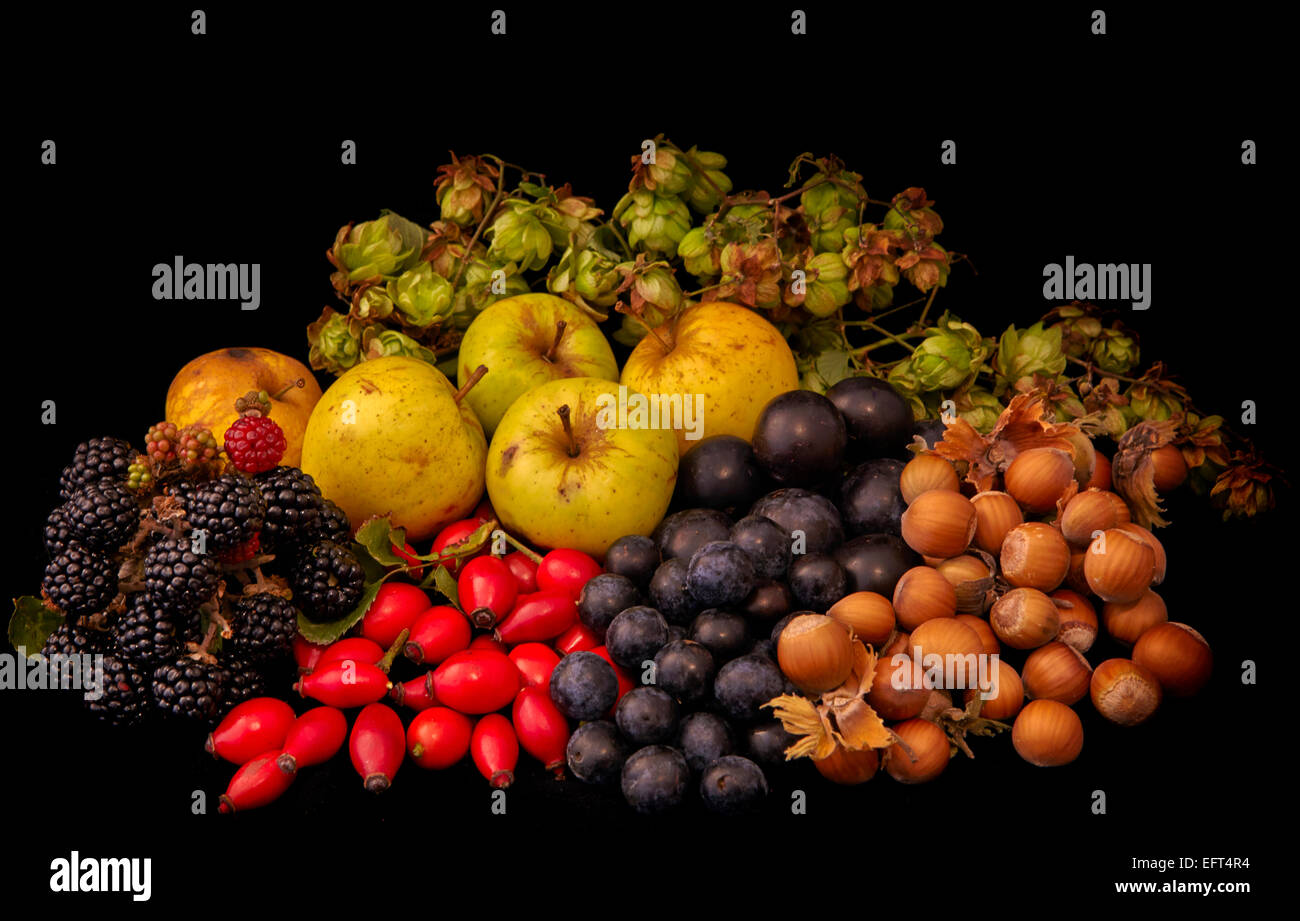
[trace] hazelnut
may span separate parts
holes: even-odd
[[[1150,670],[1128,659],[1113,658],[1100,663],[1093,673],[1090,684],[1090,693],[1094,706],[1101,715],[1112,722],[1125,726],[1137,725],[1150,717],[1159,706],[1162,696],[1160,682]]]
[[[878,592],[860,591],[844,596],[827,611],[827,615],[850,628],[858,639],[875,648],[887,643],[895,628],[896,622],[895,612],[890,601]]]
[[[935,569],[928,566],[918,566],[905,571],[895,586],[892,602],[899,627],[911,631],[927,620],[938,617],[951,617],[956,614],[957,602],[956,591],[948,580]]]
[[[995,720],[1007,720],[1018,714],[1024,703],[1025,693],[1021,677],[1012,666],[999,658],[997,662],[998,671],[995,683],[985,690],[993,692],[981,705],[980,716]],[[964,699],[967,704],[976,695],[981,693],[980,689],[971,688],[965,692]]]
[[[1037,766],[1060,766],[1074,761],[1081,752],[1083,743],[1083,730],[1080,718],[1070,707],[1057,701],[1043,699],[1032,701],[1025,705],[1017,717],[1012,730],[1013,746],[1023,759]]]
[[[1058,610],[1052,599],[1039,590],[1031,588],[1016,588],[1003,595],[991,608],[989,621],[992,628],[1000,641],[1013,648],[1020,649],[1033,649],[1053,640],[1059,631],[1059,617]]]
[[[1125,602],[1138,600],[1151,584],[1155,574],[1155,555],[1151,546],[1130,532],[1119,528],[1114,528],[1105,531],[1090,543],[1085,557],[1084,574],[1091,592],[1107,602]]]
[[[1003,578],[1013,586],[1035,588],[1045,592],[1057,588],[1068,574],[1070,559],[1069,547],[1059,531],[1049,525],[1039,522],[1029,522],[1012,529],[1006,536],[1001,549],[1000,560]]]
[[[948,558],[960,555],[968,548],[976,528],[976,513],[971,501],[958,492],[942,489],[932,489],[915,497],[903,514],[901,520],[901,533],[904,540],[913,550],[924,556]]]
[[[1164,692],[1176,697],[1193,696],[1208,680],[1212,670],[1213,658],[1210,648],[1204,637],[1188,625],[1176,621],[1156,625],[1142,634],[1134,646],[1132,658],[1135,663],[1150,670],[1159,681]]]
[[[948,764],[951,750],[948,738],[943,729],[928,720],[913,718],[893,726],[894,733],[907,748],[897,742],[885,751],[884,761],[887,772],[896,780],[903,783],[920,783],[932,780],[940,775]]]
[[[909,505],[920,494],[933,489],[939,489],[957,492],[960,486],[956,472],[951,463],[939,455],[931,453],[920,453],[905,465],[900,475],[900,489],[904,502]]]
[[[1021,674],[1027,695],[1032,699],[1047,699],[1056,700],[1067,705],[1073,705],[1088,694],[1092,670],[1086,659],[1075,649],[1059,641],[1053,641],[1033,651],[1026,660]]]
[[[1093,539],[1094,532],[1107,530],[1119,525],[1116,507],[1107,493],[1099,490],[1088,490],[1075,495],[1065,507],[1059,521],[1060,531],[1067,542],[1075,547],[1087,547]]]
[[[1129,646],[1134,645],[1143,634],[1152,627],[1168,621],[1167,607],[1162,597],[1149,588],[1136,601],[1119,603],[1113,602],[1104,604],[1102,610],[1102,621],[1108,634],[1119,643]]]
[[[1074,460],[1069,453],[1055,448],[1033,448],[1017,454],[1004,473],[1004,482],[1007,492],[1027,511],[1037,514],[1045,514],[1054,510],[1057,503],[1075,476]]]
[[[984,491],[976,494],[971,500],[976,510],[977,518],[976,530],[973,539],[974,546],[993,555],[999,554],[1005,535],[1013,528],[1024,522],[1023,512],[1015,499],[1005,492],[993,491]]]
[[[1082,653],[1086,653],[1094,643],[1098,632],[1098,619],[1094,607],[1086,597],[1070,589],[1059,589],[1051,593],[1050,597],[1057,603],[1060,620],[1060,626],[1057,639]]]

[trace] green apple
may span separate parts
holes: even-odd
[[[679,397],[684,405],[695,408],[696,418],[684,420],[693,424],[676,426],[679,451],[683,454],[701,438],[727,433],[750,441],[759,413],[773,397],[800,387],[794,356],[781,333],[769,322],[749,308],[725,302],[705,302],[690,308],[640,340],[624,366],[621,381],[632,390],[659,400]]]
[[[506,410],[523,394],[540,385],[561,378],[592,377],[617,382],[618,367],[610,345],[596,323],[573,303],[550,294],[530,293],[502,299],[487,307],[472,321],[460,344],[458,360],[458,382],[461,387],[481,364],[489,369],[487,374],[466,397],[490,439]]]
[[[432,365],[408,356],[389,356],[360,363],[340,376],[325,392],[312,411],[304,434],[301,469],[312,476],[324,495],[338,504],[347,514],[354,528],[373,515],[391,514],[394,524],[406,527],[409,541],[431,538],[446,524],[463,519],[477,505],[483,493],[486,440],[481,425],[447,378]]]
[[[488,449],[486,483],[491,503],[506,530],[545,548],[575,548],[600,559],[615,540],[629,534],[649,535],[667,511],[676,481],[678,454],[674,432],[664,428],[619,426],[617,408],[621,385],[596,378],[566,378],[538,386],[517,400],[504,414]]]

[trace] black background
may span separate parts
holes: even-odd
[[[9,182],[19,201],[10,215],[8,493],[12,510],[3,588],[10,597],[37,591],[44,560],[39,527],[57,499],[57,473],[80,440],[107,433],[141,441],[177,368],[197,354],[224,346],[260,345],[306,359],[304,328],[331,299],[325,253],[339,225],[391,208],[423,224],[437,218],[431,180],[447,153],[495,152],[612,207],[627,185],[629,157],[655,133],[726,154],[735,187],[776,190],[801,151],[840,154],[877,199],[917,184],[926,188],[947,225],[940,242],[970,256],[935,301],[991,335],[1044,314],[1042,265],[1056,261],[1153,263],[1152,309],[1121,314],[1141,335],[1144,358],[1164,358],[1204,409],[1235,419],[1245,398],[1258,403],[1257,444],[1285,468],[1287,317],[1276,191],[1284,178],[1269,22],[1148,19],[1110,10],[1107,36],[1091,35],[1088,7],[1029,12],[808,8],[810,36],[790,37],[788,9],[509,8],[507,37],[488,35],[489,6],[403,12],[374,4],[346,16],[313,12],[292,20],[208,7],[208,36],[191,36],[189,12],[38,13],[14,32],[26,38],[11,116]],[[831,789],[807,769],[783,776],[765,816],[746,822],[724,822],[696,808],[660,822],[637,819],[618,800],[524,767],[504,817],[490,814],[487,787],[470,766],[430,776],[407,764],[388,795],[366,795],[345,757],[305,774],[274,808],[233,818],[214,815],[230,771],[203,755],[196,731],[111,732],[84,717],[71,693],[2,692],[7,834],[16,844],[2,866],[6,889],[19,900],[48,898],[49,860],[69,853],[152,856],[155,907],[228,885],[280,887],[293,900],[369,898],[435,911],[462,894],[484,910],[574,905],[603,913],[672,905],[686,886],[702,906],[787,892],[810,911],[820,897],[868,907],[887,894],[936,910],[998,885],[1075,900],[1113,893],[1112,881],[1167,878],[1263,881],[1279,851],[1263,832],[1277,821],[1284,732],[1280,672],[1290,600],[1282,585],[1288,506],[1259,523],[1223,522],[1199,500],[1180,495],[1172,501],[1165,592],[1172,618],[1200,628],[1216,651],[1216,676],[1196,699],[1169,704],[1145,727],[1125,732],[1080,706],[1087,740],[1082,758],[1067,768],[1040,771],[1018,760],[1007,740],[975,740],[976,760],[957,759],[937,782],[909,789],[883,775],[862,788]],[[152,301],[150,267],[179,255],[192,262],[261,262],[262,306]],[[1128,869],[1132,857],[1249,856],[1250,871],[1162,875]],[[809,792],[808,816],[787,815],[794,787]],[[58,166],[38,164],[42,139],[57,140]],[[211,816],[190,815],[193,790],[206,790]],[[1242,139],[1258,142],[1260,165],[1240,164]],[[342,139],[358,142],[358,165],[339,165]],[[943,140],[957,140],[958,165],[938,164]],[[56,400],[58,425],[40,425],[41,401]],[[1239,682],[1242,660],[1258,663],[1259,685]],[[1092,790],[1107,792],[1108,815],[1090,814]],[[1093,664],[1114,651],[1098,643]]]

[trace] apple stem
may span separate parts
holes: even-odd
[[[655,328],[651,327],[649,324],[645,324],[649,332],[661,345],[666,353],[670,353],[672,349]]]
[[[295,388],[302,389],[305,385],[305,379],[300,378],[288,384],[280,390],[270,395],[272,400],[277,400],[284,396],[290,390]]]
[[[459,404],[463,398],[481,379],[488,371],[487,365],[479,365],[470,376],[462,387],[455,393],[454,398],[455,402]]]
[[[566,327],[566,323],[563,319],[556,323],[556,332],[554,340],[551,346],[543,357],[549,362],[554,362],[555,355]]]
[[[564,430],[569,442],[568,453],[571,458],[575,458],[580,454],[571,428],[569,407],[566,403],[557,409],[557,413],[560,417]]]

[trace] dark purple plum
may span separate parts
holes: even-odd
[[[922,558],[903,542],[901,538],[888,534],[876,534],[857,537],[846,542],[834,552],[834,556],[847,575],[850,591],[873,591],[892,599],[894,587],[905,571],[924,562]]]
[[[572,720],[594,720],[606,715],[618,699],[618,678],[609,663],[595,653],[583,651],[564,656],[552,671],[549,686],[549,695],[559,710]]]
[[[681,721],[675,746],[682,751],[692,771],[698,774],[703,772],[710,764],[719,758],[732,753],[735,749],[735,740],[729,725],[718,715],[708,712],[697,712],[688,715]]]
[[[934,449],[935,445],[945,437],[946,425],[942,420],[926,420],[916,421],[913,432],[913,436],[920,436],[925,442],[927,448]],[[899,456],[909,461],[914,453],[905,449]]]
[[[886,381],[865,377],[851,377],[838,382],[827,391],[826,397],[841,413],[848,435],[850,456],[859,459],[897,456],[911,439],[914,422],[913,412],[907,401]]]
[[[757,515],[750,515],[738,521],[731,529],[730,539],[748,554],[753,561],[755,573],[759,578],[772,580],[783,577],[791,561],[791,540],[785,529],[771,519]]]
[[[614,724],[605,719],[585,722],[574,730],[566,746],[566,758],[569,769],[578,780],[591,784],[609,784],[619,779],[630,750]]]
[[[683,704],[689,706],[706,699],[711,693],[715,667],[713,655],[706,646],[688,639],[672,640],[655,654],[655,684]]]
[[[688,560],[673,558],[661,563],[651,581],[649,591],[651,602],[670,624],[688,625],[700,607],[688,591],[687,582]]]
[[[628,608],[642,604],[644,600],[635,584],[625,576],[613,573],[601,573],[588,580],[581,591],[577,605],[581,621],[603,639],[609,625],[617,614]]]
[[[774,521],[791,536],[793,548],[795,532],[802,532],[803,538],[802,553],[827,553],[843,542],[844,534],[841,517],[833,502],[824,496],[800,488],[779,489],[759,499],[750,510],[750,514],[766,517]]]
[[[696,443],[682,456],[678,470],[674,503],[683,508],[700,507],[723,510],[744,510],[765,491],[766,480],[749,443],[735,435],[717,435],[708,437]]]
[[[652,814],[666,812],[679,806],[685,798],[691,778],[689,766],[682,752],[664,745],[651,745],[636,751],[624,764],[621,775],[621,790],[626,801],[639,813]]]
[[[796,557],[790,568],[787,580],[796,603],[802,609],[823,613],[848,593],[848,578],[844,570],[832,556],[824,554],[810,554]]]
[[[669,742],[675,737],[679,718],[679,707],[672,695],[657,687],[643,687],[629,690],[618,702],[615,715],[615,722],[621,734],[636,747]]]
[[[732,521],[726,514],[716,509],[689,509],[667,516],[655,530],[653,537],[659,549],[662,559],[679,558],[687,560],[704,544],[716,540],[728,540]]]
[[[906,508],[899,485],[901,472],[906,464],[902,460],[887,458],[869,461],[856,467],[844,480],[839,499],[839,506],[844,526],[850,535],[882,533],[901,534],[901,517]]]
[[[741,612],[748,618],[761,624],[771,623],[783,617],[793,609],[794,601],[787,583],[771,580],[759,582],[741,607]]]
[[[700,788],[701,796],[707,808],[723,815],[747,815],[757,811],[768,794],[768,785],[762,769],[752,761],[739,755],[725,755],[708,766],[701,777]]]
[[[621,611],[610,623],[605,636],[605,647],[614,661],[625,668],[639,672],[644,661],[653,659],[654,655],[668,642],[668,625],[659,610],[643,605],[639,605]]]
[[[777,766],[785,764],[785,750],[796,742],[797,738],[785,730],[781,722],[775,719],[752,727],[746,732],[744,740],[746,755],[760,765]]]
[[[716,661],[727,661],[743,653],[749,644],[745,619],[741,615],[724,610],[712,609],[700,613],[691,624],[689,638],[707,648],[713,655]]]
[[[731,606],[740,604],[749,596],[756,582],[756,575],[752,558],[738,545],[729,541],[715,541],[704,545],[691,557],[687,570],[687,591],[701,607]]]
[[[847,439],[845,422],[835,405],[825,397],[812,391],[794,390],[774,397],[762,410],[756,422],[752,441],[754,454],[759,463],[775,484],[786,486],[812,486],[825,482],[838,473],[843,460]]]
[[[797,616],[804,613],[814,613],[816,612],[794,611],[780,619],[773,627],[769,637],[771,643],[777,644],[781,633],[787,624]]]
[[[659,550],[655,542],[651,538],[638,535],[627,535],[616,540],[607,551],[604,560],[604,569],[608,572],[627,576],[639,589],[645,590],[660,562]]]
[[[728,716],[737,721],[750,723],[771,712],[761,709],[762,705],[785,692],[787,684],[778,666],[768,658],[758,655],[744,655],[721,666],[714,683],[714,696]]]

